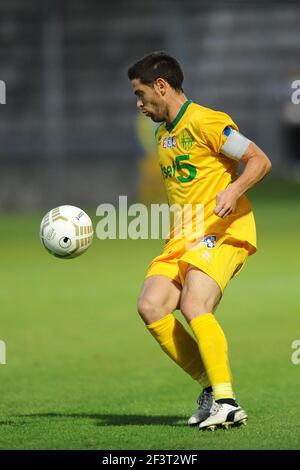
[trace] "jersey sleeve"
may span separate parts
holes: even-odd
[[[206,143],[215,153],[219,154],[227,138],[228,134],[225,130],[228,126],[238,131],[238,127],[231,118],[230,116],[225,113],[219,112],[214,112],[208,116],[200,127],[203,138]]]

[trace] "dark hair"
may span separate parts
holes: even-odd
[[[182,85],[184,77],[181,67],[177,60],[162,51],[152,52],[128,68],[128,76],[130,80],[139,79],[144,85],[152,85],[157,78],[162,78],[168,82],[171,87],[178,91],[183,91]]]

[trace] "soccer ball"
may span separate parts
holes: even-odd
[[[93,239],[93,228],[91,220],[85,212],[79,208],[69,205],[63,205],[53,209],[46,214],[42,220],[40,228],[40,239],[47,251],[53,255],[60,258],[73,258],[78,256],[85,252],[91,244]]]

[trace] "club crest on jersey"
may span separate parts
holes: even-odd
[[[205,237],[201,240],[204,244],[205,242],[206,247],[212,249],[210,248],[214,248],[216,244],[216,239],[218,238],[214,235],[210,235]]]
[[[169,136],[171,137],[167,137],[163,138],[163,148],[176,148],[176,137],[174,136]]]
[[[180,142],[183,148],[188,151],[189,150],[191,149],[194,143],[194,139],[187,129],[186,131],[185,129],[181,134],[180,137]]]

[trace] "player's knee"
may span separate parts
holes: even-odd
[[[164,316],[165,316],[165,309],[163,305],[160,305],[145,297],[141,297],[143,298],[139,299],[137,309],[139,314],[146,324],[150,324],[158,320]]]
[[[142,298],[143,299],[139,299],[137,306],[137,310],[140,316],[144,319],[150,315],[152,307],[150,301],[149,303],[146,299]]]
[[[198,316],[212,311],[211,305],[209,305],[209,303],[204,300],[195,302],[193,299],[187,297],[182,299],[180,306],[181,311],[185,318],[189,321]]]

